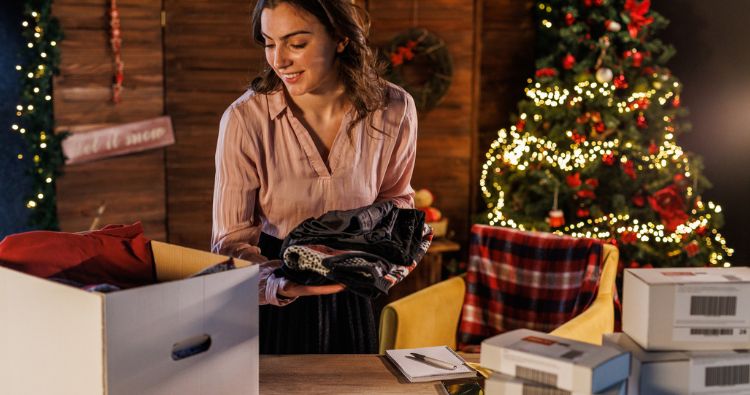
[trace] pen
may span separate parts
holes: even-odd
[[[452,370],[456,370],[457,366],[447,362],[430,357],[420,354],[411,352],[411,356],[412,358],[425,363],[438,367],[445,369]]]

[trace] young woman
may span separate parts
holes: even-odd
[[[391,199],[401,208],[413,208],[413,190],[410,184],[416,152],[417,116],[412,98],[400,88],[380,78],[377,60],[367,45],[368,23],[365,13],[347,0],[259,0],[253,13],[252,28],[255,41],[264,46],[268,67],[251,83],[251,88],[227,109],[221,121],[216,154],[212,247],[213,251],[261,263],[260,353],[377,353],[377,334],[371,301],[345,290],[342,285],[304,286],[273,275],[273,270],[282,264],[278,259],[282,240],[300,222],[332,210],[346,210],[366,206],[380,200]]]

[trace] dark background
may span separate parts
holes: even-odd
[[[735,252],[731,262],[736,265],[750,265],[750,234],[746,221],[750,220],[750,129],[750,44],[748,40],[750,33],[750,0],[724,0],[716,2],[701,0],[659,0],[652,2],[653,8],[672,22],[660,38],[676,47],[677,54],[668,65],[684,85],[681,101],[690,111],[689,119],[693,126],[693,131],[680,137],[679,142],[684,149],[702,155],[705,166],[704,173],[715,186],[704,194],[704,200],[711,200],[721,205],[727,223],[721,231]]]
[[[19,54],[22,38],[20,33],[22,8],[21,2],[17,0],[5,0],[0,3],[0,239],[6,235],[26,230],[26,210],[23,199],[30,187],[26,174],[29,164],[26,158],[22,160],[17,159],[18,153],[24,153],[22,140],[17,132],[11,131],[10,127],[16,119],[15,107],[18,103],[18,98],[20,87],[19,73],[15,70],[15,66],[20,63]]]

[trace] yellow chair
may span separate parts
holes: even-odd
[[[456,335],[466,288],[463,277],[454,277],[431,286],[386,305],[381,313],[380,326],[380,354],[384,353],[387,349],[411,348],[447,345],[455,350],[456,344]],[[554,330],[551,334],[570,339],[596,344],[602,344],[602,334],[614,332],[614,291],[619,255],[617,248],[605,243],[603,250],[602,259],[604,263],[600,279],[599,288],[595,300],[589,308],[571,320]]]

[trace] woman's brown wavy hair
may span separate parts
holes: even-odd
[[[345,87],[347,95],[357,113],[349,127],[349,131],[360,121],[366,118],[375,111],[385,106],[388,99],[386,84],[382,76],[385,66],[370,47],[368,38],[370,25],[369,17],[366,11],[349,0],[258,0],[252,15],[252,31],[255,42],[263,46],[265,42],[261,29],[261,14],[264,9],[273,8],[282,3],[287,3],[316,17],[336,42],[348,37],[349,41],[342,53],[337,53],[338,70]],[[282,88],[282,81],[266,62],[266,66],[251,83],[251,88],[257,93],[266,94]]]

